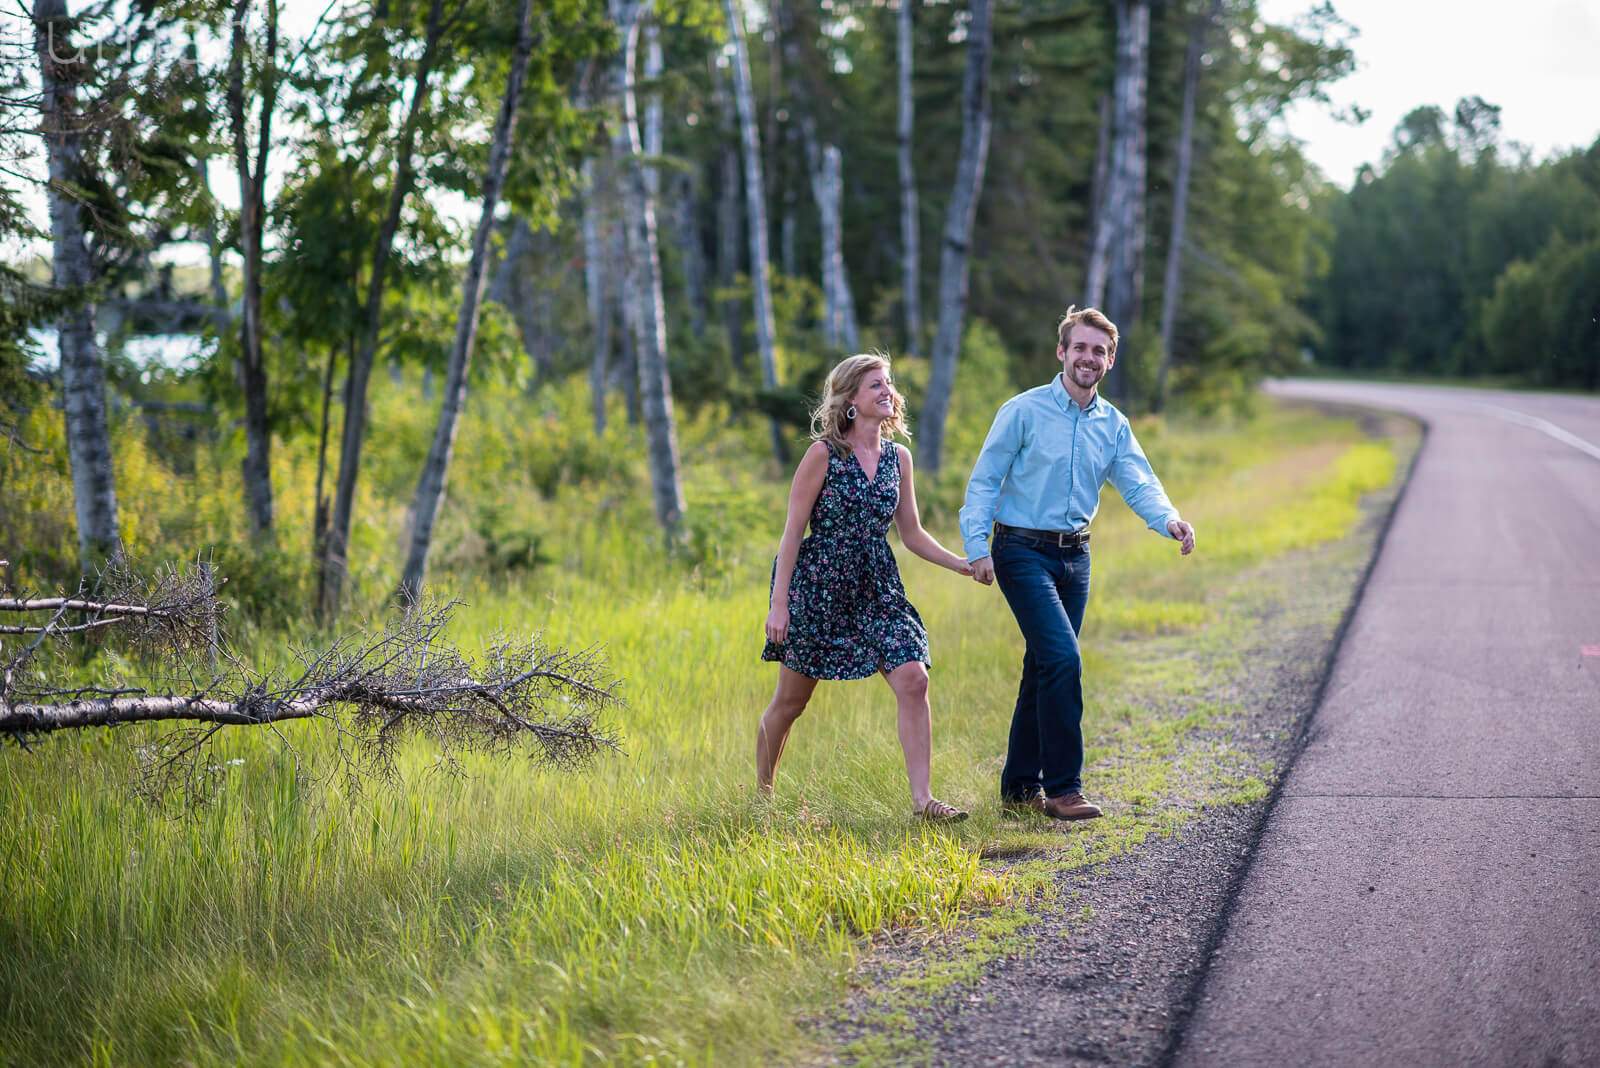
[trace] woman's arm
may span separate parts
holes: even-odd
[[[911,453],[905,446],[896,443],[891,446],[898,450],[902,472],[900,499],[895,512],[894,521],[901,540],[907,549],[919,557],[964,575],[972,575],[972,568],[965,558],[946,549],[922,526],[915,496]]]
[[[786,640],[789,623],[788,594],[803,532],[824,483],[828,467],[829,447],[820,441],[811,445],[803,456],[792,483],[786,520],[777,556],[765,634],[779,645]]]

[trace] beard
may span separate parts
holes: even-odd
[[[1098,365],[1073,364],[1068,367],[1068,377],[1073,383],[1081,388],[1092,388],[1098,385],[1104,378],[1109,369]]]

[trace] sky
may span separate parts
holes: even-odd
[[[1357,70],[1328,89],[1333,106],[1300,102],[1285,114],[1288,132],[1303,142],[1304,152],[1332,181],[1347,189],[1361,163],[1378,161],[1397,122],[1413,108],[1432,104],[1451,114],[1459,98],[1476,95],[1501,108],[1502,137],[1531,147],[1535,160],[1592,143],[1600,133],[1600,0],[1333,0],[1335,10],[1360,32],[1353,40]],[[1313,0],[1259,0],[1259,11],[1268,22],[1283,24],[1310,9]],[[1372,111],[1366,122],[1354,127],[1334,121],[1332,112],[1353,104]]]

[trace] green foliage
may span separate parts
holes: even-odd
[[[1348,192],[1325,195],[1318,208],[1331,227],[1330,268],[1306,302],[1324,332],[1317,358],[1331,367],[1410,374],[1461,375],[1511,374],[1530,384],[1593,388],[1594,340],[1583,331],[1591,316],[1592,280],[1579,249],[1600,236],[1600,185],[1595,179],[1600,144],[1537,164],[1498,147],[1498,110],[1476,97],[1460,101],[1453,119],[1438,107],[1414,109],[1397,127],[1383,167],[1366,171]]]
[[[0,264],[0,397],[4,406],[0,411],[0,428],[11,425],[24,416],[28,407],[38,402],[44,394],[43,383],[29,372],[31,366],[44,354],[30,332],[36,327],[54,319],[69,307],[85,298],[83,294],[63,294],[30,281],[25,272]]]
[[[1482,333],[1490,370],[1516,373],[1539,385],[1574,386],[1589,390],[1600,390],[1600,239],[1570,245],[1558,234],[1532,261],[1513,261],[1495,282],[1494,292],[1482,303]]]

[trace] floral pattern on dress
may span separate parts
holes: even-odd
[[[901,477],[898,446],[885,442],[875,478],[869,480],[854,454],[830,454],[825,480],[809,519],[810,534],[801,541],[787,600],[791,616],[786,643],[766,642],[762,660],[775,661],[808,678],[828,680],[861,679],[915,660],[931,666],[926,630],[919,615],[906,596],[898,567],[886,536],[899,500]]]

